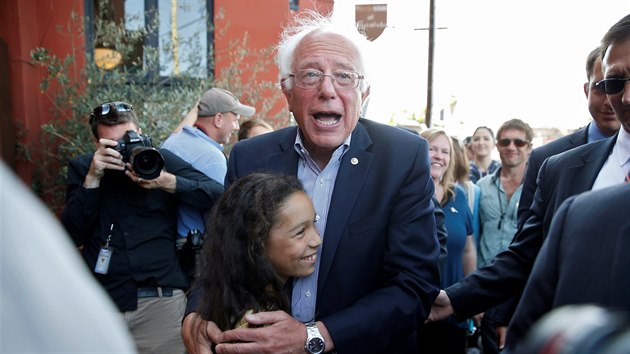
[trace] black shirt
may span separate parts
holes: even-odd
[[[94,154],[82,155],[70,161],[68,168],[68,185],[65,208],[61,220],[77,246],[83,246],[82,253],[90,269],[114,300],[120,311],[128,311],[137,309],[137,288],[158,286],[185,289],[189,284],[178,263],[175,250],[175,240],[177,236],[177,219],[176,212],[178,203],[186,203],[203,210],[209,209],[223,192],[223,186],[209,178],[169,151],[160,149],[165,161],[165,170],[177,176],[176,192],[172,194],[160,189],[145,189],[137,185],[120,171],[107,170],[98,188],[86,189],[83,184]],[[112,226],[110,245],[113,250],[107,274],[94,273],[95,264],[100,250],[105,244]]]

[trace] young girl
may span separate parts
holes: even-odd
[[[317,217],[312,202],[296,177],[273,174],[256,173],[236,181],[225,193],[213,209],[211,219],[207,220],[207,227],[199,279],[205,295],[198,311],[205,320],[213,320],[222,331],[246,324],[242,319],[247,311],[255,312],[273,310],[283,310],[290,313],[290,303],[283,284],[290,278],[306,276],[313,272],[321,239],[315,225]]]

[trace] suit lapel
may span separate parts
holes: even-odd
[[[587,144],[588,142],[588,130],[591,123],[590,122],[587,126],[579,130],[573,134],[571,136],[569,140],[570,140],[570,146],[571,148]]]
[[[592,143],[585,146],[591,146],[592,148],[585,151],[580,155],[580,159],[575,164],[568,166],[567,170],[568,182],[565,188],[570,191],[571,195],[577,194],[591,189],[601,169],[611,152],[616,140],[616,136],[597,142]]]
[[[366,180],[375,155],[365,150],[373,143],[363,124],[358,124],[354,131],[349,149],[343,157],[338,172],[328,214],[328,219],[324,236],[325,240],[322,252],[318,281],[318,289],[325,283],[332,264],[341,238],[347,229],[349,219]]]

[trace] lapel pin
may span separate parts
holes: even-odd
[[[457,209],[456,209],[453,207],[451,207],[451,212],[456,213],[458,213]]]
[[[354,156],[351,160],[351,164],[353,165],[357,165],[359,162],[357,158],[355,157]]]

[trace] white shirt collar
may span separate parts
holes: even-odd
[[[622,127],[621,127],[614,147],[610,157],[611,161],[618,166],[622,166],[623,165],[630,160],[630,134]]]

